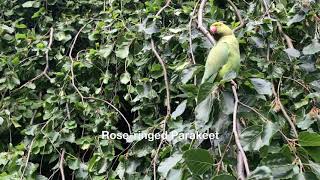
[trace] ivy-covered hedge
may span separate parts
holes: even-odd
[[[201,1],[174,0],[167,3],[162,0],[143,1],[133,0],[1,0],[0,5],[0,151],[0,179],[201,179],[236,179],[239,175],[237,171],[237,147],[232,136],[232,121],[234,106],[234,100],[230,82],[219,88],[219,98],[196,111],[204,116],[195,118],[196,99],[203,93],[199,86],[208,52],[212,46],[209,40],[198,28],[198,12]],[[250,173],[247,179],[320,179],[320,111],[319,107],[320,91],[320,43],[320,0],[263,0],[233,1],[237,9],[226,3],[224,9],[217,7],[218,3],[211,0],[205,4],[203,22],[204,28],[216,21],[223,21],[233,28],[240,27],[239,17],[235,14],[237,10],[246,24],[235,33],[240,43],[241,59],[241,71],[235,80],[238,86],[239,107],[236,115],[241,128],[240,141],[248,159]],[[135,139],[131,141],[102,139],[102,130],[116,133],[143,132],[162,132],[164,124],[167,132],[219,132],[219,139],[213,142],[196,140],[151,141]]]

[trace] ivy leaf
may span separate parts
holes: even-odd
[[[301,53],[300,55],[300,51],[299,51],[294,48],[288,48],[284,50],[289,56],[297,58],[300,57]]]
[[[99,55],[104,58],[107,58],[111,53],[113,49],[113,45],[106,45],[106,46],[102,48],[98,51],[98,55]]]
[[[254,87],[259,94],[262,94],[271,96],[272,94],[272,83],[266,80],[258,78],[251,78],[251,81],[254,86]]]
[[[174,119],[175,119],[182,114],[183,114],[184,110],[185,111],[187,103],[187,100],[185,100],[181,102],[177,107],[174,112],[173,112],[171,117]]]
[[[22,7],[27,8],[33,7],[33,4],[36,2],[34,1],[28,1],[24,3],[23,2]]]
[[[126,83],[130,82],[130,78],[131,78],[130,74],[128,72],[124,72],[126,73],[121,74],[120,78],[120,82],[123,84],[128,84]]]
[[[166,177],[168,173],[172,168],[176,166],[176,165],[182,158],[182,154],[178,154],[176,153],[174,154],[168,158],[167,158],[160,163],[158,168],[158,172],[162,175],[160,176]]]
[[[313,180],[317,179],[316,175],[310,172],[303,172],[305,173],[300,173],[296,175],[291,179],[294,180],[311,180],[315,179]]]
[[[316,53],[320,51],[320,44],[317,39],[313,39],[311,44],[310,44],[307,46],[303,48],[303,54],[307,55],[311,55]]]
[[[122,59],[124,59],[128,57],[129,53],[129,49],[130,45],[125,45],[118,47],[118,48],[115,53],[116,53],[116,56]]]
[[[253,172],[252,171],[249,177],[247,178],[250,180],[262,179],[267,180],[273,180],[272,172],[270,168],[266,166],[261,166],[257,167]]]
[[[201,175],[213,167],[214,162],[214,158],[213,157],[209,152],[209,151],[202,149],[192,149],[187,151],[183,154],[183,158],[184,158],[187,165],[187,166],[193,174],[197,175]]]
[[[299,22],[300,22],[305,19],[305,14],[297,14],[291,18],[288,22],[287,25],[289,26],[294,23]]]
[[[242,146],[245,151],[257,151],[264,146],[270,144],[270,141],[275,132],[277,131],[278,127],[274,124],[272,122],[268,121],[263,126],[259,125],[254,125],[244,129],[240,136]]]
[[[320,134],[316,133],[313,133],[305,131],[300,133],[299,134],[299,144],[302,146],[320,146]]]

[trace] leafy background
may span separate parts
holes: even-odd
[[[232,117],[234,98],[229,83],[220,89],[219,98],[196,110],[196,99],[203,94],[199,87],[206,57],[212,45],[208,39],[197,28],[198,1],[174,0],[156,17],[157,12],[165,5],[165,1],[109,0],[36,0],[32,1],[18,0],[0,0],[0,25],[0,89],[1,95],[0,108],[0,179],[152,179],[155,173],[157,179],[236,179],[238,175],[236,171],[236,146],[232,137]],[[320,112],[318,102],[320,98],[319,17],[320,4],[318,0],[247,0],[234,2],[246,24],[235,33],[240,43],[242,65],[240,73],[236,79],[238,86],[239,106],[237,117],[242,127],[240,139],[247,156],[251,173],[248,179],[320,179]],[[101,131],[120,132],[162,132],[161,122],[167,118],[167,131],[190,132],[219,131],[220,139],[213,142],[196,140],[174,140],[162,143],[136,139],[129,143],[122,140],[107,140],[101,138]],[[234,29],[240,24],[233,8],[228,3],[223,10],[211,0],[206,3],[203,20],[206,28],[213,22],[223,20]],[[166,115],[168,106],[163,69],[151,47],[151,37],[157,51],[165,63],[170,89],[171,116]],[[202,115],[195,120],[195,110]],[[153,160],[157,159],[155,171]]]

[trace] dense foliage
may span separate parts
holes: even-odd
[[[199,86],[208,52],[212,46],[205,35],[198,30],[196,16],[200,3],[196,1],[174,0],[158,16],[154,16],[166,3],[161,0],[146,1],[130,0],[36,0],[32,1],[18,0],[0,0],[0,94],[0,179],[61,179],[64,169],[65,179],[153,179],[153,159],[158,153],[156,167],[157,179],[234,179],[238,176],[236,171],[237,157],[236,146],[232,137],[232,118],[234,99],[229,82],[219,89],[219,98],[196,110],[200,116],[195,120],[196,99],[202,96]],[[239,106],[237,117],[242,127],[240,139],[247,156],[251,174],[248,179],[320,179],[320,111],[318,102],[320,98],[320,43],[320,2],[316,0],[243,0],[234,2],[246,24],[235,33],[240,43],[242,64],[240,72],[235,80],[238,85]],[[156,50],[165,63],[170,86],[171,115],[167,121],[167,131],[190,132],[219,132],[220,138],[214,142],[195,140],[171,140],[162,144],[161,148],[157,151],[160,142],[137,139],[127,142],[123,140],[109,140],[101,138],[101,131],[117,132],[162,132],[162,123],[167,114],[166,91],[163,69],[151,47],[151,37],[154,41]],[[218,8],[211,0],[206,3],[203,22],[206,28],[214,21],[222,21],[234,28],[240,25],[235,10],[227,3],[225,9]],[[196,64],[192,63],[192,51]]]

